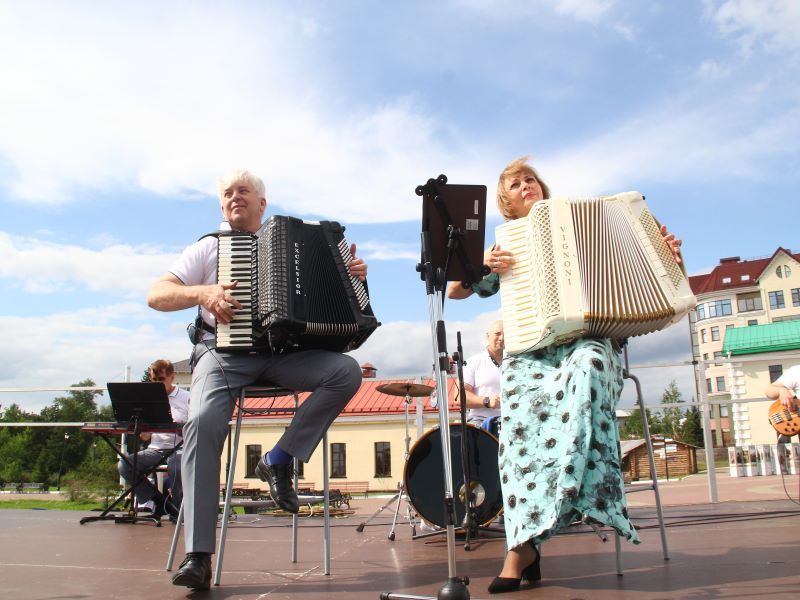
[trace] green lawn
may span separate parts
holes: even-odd
[[[54,510],[72,510],[89,511],[100,506],[94,502],[77,502],[65,500],[35,499],[15,499],[13,500],[0,500],[0,509],[31,509]]]

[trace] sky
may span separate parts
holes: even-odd
[[[796,199],[800,169],[800,5],[791,0],[626,1],[622,0],[510,0],[238,2],[0,2],[0,364],[0,390],[69,386],[88,378],[99,384],[124,380],[127,366],[137,381],[152,359],[187,359],[191,347],[184,331],[195,311],[160,313],[148,308],[145,299],[151,283],[166,272],[184,247],[220,225],[215,179],[232,168],[247,168],[262,176],[267,186],[268,213],[340,221],[368,264],[370,297],[381,326],[353,356],[376,365],[379,378],[430,375],[432,356],[428,296],[417,272],[422,202],[414,188],[441,173],[452,183],[487,185],[487,246],[501,220],[493,201],[498,174],[511,160],[527,154],[555,196],[591,196],[641,190],[655,216],[681,239],[688,273],[707,273],[724,256],[770,256],[778,246],[798,251]],[[656,403],[673,379],[688,402],[695,396],[688,325],[685,321],[666,330],[630,341],[630,364],[642,380],[646,403]],[[500,298],[446,301],[444,311],[450,353],[460,331],[465,356],[480,352],[487,323],[499,315]],[[0,392],[0,403],[37,411],[62,392]],[[634,399],[628,384],[622,406]]]

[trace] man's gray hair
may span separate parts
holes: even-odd
[[[251,172],[247,170],[232,170],[219,178],[217,183],[218,197],[222,200],[224,191],[233,184],[237,182],[245,182],[251,185],[255,190],[260,198],[265,198],[265,185],[262,179]]]

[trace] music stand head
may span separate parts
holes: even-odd
[[[128,382],[122,383],[108,382],[107,387],[116,422],[129,422],[135,419],[147,424],[169,424],[174,422],[171,414],[167,392],[163,383],[138,382]]]
[[[486,218],[486,204],[487,188],[483,185],[448,184],[445,176],[441,175],[435,180],[431,179],[423,186],[418,186],[416,191],[423,199],[422,232],[429,232],[430,262],[434,271],[442,270],[447,281],[478,282],[483,276],[483,260]],[[427,259],[423,256],[422,263]]]

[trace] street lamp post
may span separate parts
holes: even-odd
[[[66,443],[69,439],[69,433],[65,431],[64,436],[64,442],[62,443],[62,447],[60,455],[57,484],[57,490],[60,491],[60,487],[62,470],[64,453]]]

